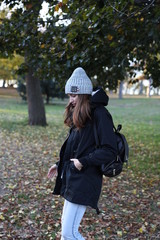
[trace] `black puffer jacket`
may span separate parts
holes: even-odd
[[[88,206],[90,206],[96,209],[101,191],[102,183],[102,175],[100,169],[101,164],[108,162],[115,158],[117,153],[116,140],[113,131],[113,124],[109,114],[105,107],[108,103],[108,97],[102,89],[101,89],[93,95],[91,100],[92,108],[92,114],[95,120],[101,145],[100,149],[95,149],[95,142],[93,126],[93,120],[87,122],[85,127],[78,132],[73,129],[70,129],[69,135],[62,147],[60,153],[60,160],[58,166],[58,176],[57,176],[55,188],[53,193],[57,194],[62,196],[70,202]],[[83,167],[81,171],[77,170],[74,165],[74,163],[70,161],[70,158],[77,158],[82,163]]]

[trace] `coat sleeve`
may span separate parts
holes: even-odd
[[[101,147],[96,149],[92,152],[90,153],[86,156],[81,157],[79,160],[83,166],[84,168],[88,166],[93,165],[99,166],[105,163],[109,163],[111,161],[116,158],[117,154],[117,146],[116,139],[113,128],[113,124],[112,119],[107,110],[103,107],[100,107],[102,108],[96,110],[94,114],[94,120],[96,124],[97,128],[97,131],[100,142]]]

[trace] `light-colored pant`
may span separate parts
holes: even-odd
[[[72,203],[66,200],[65,200],[63,209],[62,218],[62,223],[61,240],[84,240],[84,239],[80,233],[79,233],[78,229],[81,221],[86,210],[86,206]]]

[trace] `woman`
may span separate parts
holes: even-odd
[[[60,159],[58,163],[54,165],[49,169],[48,176],[50,178],[57,176],[53,194],[61,195],[65,199],[62,216],[62,227],[61,238],[62,240],[75,239],[84,239],[78,230],[79,226],[87,207],[90,206],[98,211],[98,202],[101,191],[102,183],[102,174],[99,167],[104,163],[108,162],[115,158],[117,150],[115,137],[113,131],[113,123],[105,107],[108,103],[108,97],[102,89],[97,90],[93,95],[92,90],[92,85],[91,81],[83,69],[79,67],[76,69],[68,80],[65,87],[65,93],[69,95],[69,102],[66,108],[64,122],[70,129],[68,137],[62,146],[60,153]],[[96,149],[93,126],[93,121],[97,126],[98,136],[99,136],[101,147]]]

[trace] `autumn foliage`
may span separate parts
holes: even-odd
[[[43,240],[60,239],[60,232],[61,212],[63,203],[63,199],[59,197],[54,197],[52,193],[54,182],[47,179],[46,175],[49,167],[58,160],[59,149],[67,134],[67,130],[63,125],[63,119],[64,105],[46,106],[46,112],[49,125],[45,128],[39,127],[31,127],[26,124],[27,112],[27,106],[18,100],[0,99],[0,181],[0,239],[6,240],[17,239],[30,239]],[[98,216],[93,209],[88,209],[81,225],[81,231],[87,240],[95,239],[99,240],[104,239],[138,239],[160,239],[160,200],[159,177],[160,167],[158,159],[160,155],[159,136],[158,128],[160,127],[158,119],[159,99],[129,99],[123,100],[123,110],[121,101],[110,99],[110,109],[116,122],[121,122],[130,147],[130,154],[129,165],[119,177],[111,179],[104,178],[102,195],[99,203],[100,213]]]

